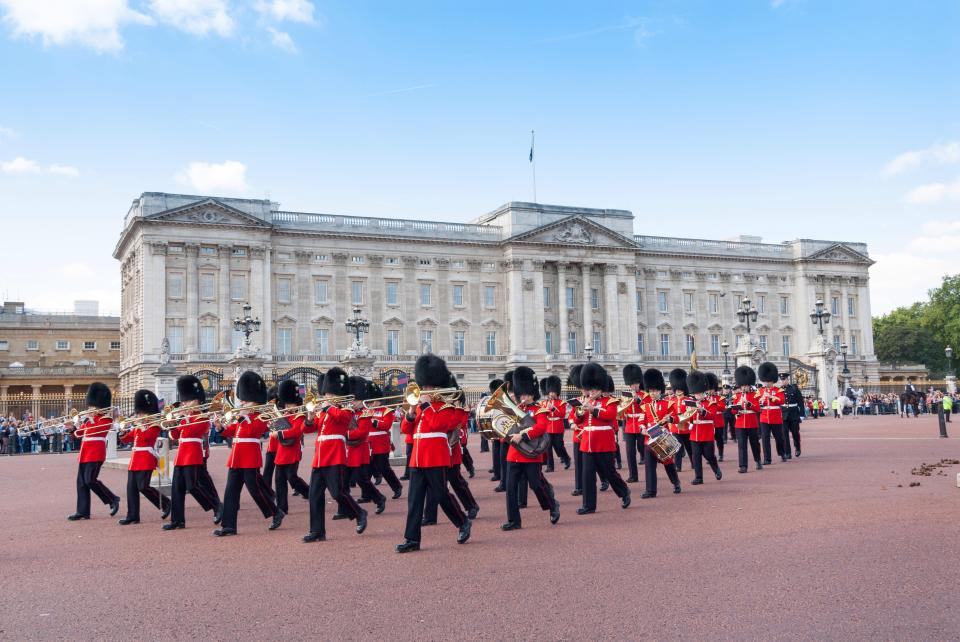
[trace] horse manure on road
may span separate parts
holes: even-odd
[[[941,459],[940,462],[932,464],[923,463],[918,467],[911,470],[911,475],[924,476],[932,476],[935,472],[939,475],[946,475],[943,471],[938,469],[960,464],[960,460],[954,459]]]

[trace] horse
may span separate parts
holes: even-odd
[[[903,419],[905,415],[909,416],[911,410],[912,410],[915,418],[919,418],[919,403],[921,398],[919,393],[915,392],[904,392],[900,394],[900,404],[901,406],[900,415]]]

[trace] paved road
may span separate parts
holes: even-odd
[[[298,541],[306,529],[307,503],[292,497],[291,513],[280,530],[271,533],[248,497],[243,497],[239,536],[222,540],[211,537],[211,519],[188,500],[188,530],[162,533],[158,514],[144,506],[145,523],[122,528],[98,505],[91,520],[71,524],[64,519],[74,508],[74,456],[0,457],[0,569],[0,638],[9,639],[342,639],[436,640],[725,639],[960,639],[960,610],[956,606],[960,512],[959,465],[945,469],[946,475],[911,476],[911,468],[947,457],[960,459],[960,440],[939,440],[933,419],[880,418],[806,421],[803,457],[740,476],[728,450],[724,480],[690,487],[691,471],[683,471],[684,493],[641,501],[635,484],[633,506],[622,511],[611,492],[602,494],[597,515],[576,516],[571,469],[550,475],[562,503],[562,518],[556,527],[531,503],[521,531],[501,533],[505,502],[482,473],[471,483],[482,507],[469,544],[458,546],[450,523],[425,528],[422,552],[400,556],[391,550],[401,539],[406,501],[390,502],[384,515],[371,517],[367,533],[357,537],[348,522],[328,522],[328,542],[308,545]],[[211,469],[222,490],[226,451],[215,449]],[[125,472],[109,470],[101,477],[122,495]],[[482,471],[490,460],[471,444]]]

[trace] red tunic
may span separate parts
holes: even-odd
[[[553,411],[552,407],[545,408],[535,403],[531,404],[522,404],[520,407],[528,412],[533,414],[534,421],[534,425],[528,429],[527,434],[531,440],[539,437],[547,433],[549,422],[549,418]],[[541,463],[545,460],[546,452],[537,457],[527,457],[520,453],[511,442],[507,455],[507,461],[511,462],[526,463]]]
[[[247,417],[232,423],[225,427],[221,434],[226,438],[232,439],[232,447],[227,463],[227,467],[233,469],[262,468],[261,438],[268,429],[268,425],[260,418],[258,413],[253,413]]]
[[[289,419],[291,427],[278,432],[279,437],[277,439],[278,448],[276,452],[275,461],[275,465],[283,465],[298,463],[302,457],[302,437],[304,433],[305,426],[314,424],[307,424],[306,415],[298,415]],[[281,437],[284,440],[292,439],[294,444],[287,446],[280,442]]]
[[[461,422],[455,430],[456,440],[450,445],[451,459],[451,467],[462,465],[462,449],[466,444],[467,423],[469,414],[463,409],[458,407],[461,417]],[[454,438],[452,434],[448,439],[448,444],[450,444],[449,440]]]
[[[565,405],[567,409],[567,417],[572,429],[572,439],[574,444],[580,444],[582,435],[582,428],[579,424],[580,420],[577,416],[576,411],[576,407],[567,402]],[[577,401],[582,401],[582,398],[578,398]]]
[[[716,403],[714,397],[708,396],[698,401],[698,411],[691,421],[691,440],[698,442],[711,442],[715,439],[714,424],[714,416],[716,412]]]
[[[782,407],[785,402],[785,396],[783,391],[780,387],[771,385],[760,388],[757,393],[758,399],[761,409],[760,422],[770,424],[782,424]]]
[[[269,453],[276,453],[279,447],[279,443],[276,437],[271,433],[268,438],[266,452]]]
[[[368,441],[368,436],[370,432],[373,420],[373,414],[368,410],[357,411],[354,415],[355,419],[347,433],[347,440],[360,440],[357,445],[347,445],[347,466],[355,468],[370,463],[370,445]]]
[[[462,409],[434,400],[425,409],[421,406],[417,407],[415,417],[412,422],[405,416],[403,422],[413,439],[413,448],[410,461],[410,467],[415,468],[451,467],[451,451],[448,441],[448,434],[458,428],[462,421]]]
[[[568,411],[565,403],[562,399],[556,398],[548,401],[552,407],[552,412],[548,414],[547,434],[563,434],[564,430],[564,425],[563,420]]]
[[[157,465],[157,460],[153,453],[156,442],[160,435],[161,430],[158,424],[145,427],[139,427],[130,431],[120,438],[120,442],[132,444],[132,454],[127,468],[131,471],[154,470]]]
[[[726,406],[726,402],[723,396],[719,395],[713,395],[715,411],[714,418],[714,428],[722,428],[725,426],[724,413]]]
[[[624,432],[627,434],[639,434],[647,424],[647,419],[645,409],[651,398],[645,391],[638,391],[635,395],[632,403],[628,407],[623,415],[625,421]]]
[[[670,398],[671,406],[671,413],[673,418],[670,424],[670,432],[677,434],[689,434],[691,430],[691,424],[689,420],[680,425],[679,420],[680,416],[690,411],[690,406],[687,405],[687,401],[693,401],[693,397],[680,394],[675,394]]]
[[[734,395],[732,405],[741,407],[736,413],[735,428],[742,429],[754,429],[758,428],[758,410],[759,405],[756,393],[752,392],[739,392]]]
[[[346,437],[353,415],[352,410],[331,406],[325,411],[318,412],[316,420],[312,426],[304,425],[304,433],[318,432],[312,466],[316,468],[340,465],[346,465]]]
[[[618,405],[615,398],[605,395],[601,395],[591,403],[601,408],[596,416],[591,412],[586,412],[579,420],[583,429],[581,436],[580,448],[581,452],[597,453],[604,452],[615,452],[617,448],[616,441],[616,433]]]
[[[393,424],[395,415],[393,410],[385,408],[376,408],[368,439],[370,446],[372,455],[389,454],[391,449],[391,428]]]
[[[205,456],[204,447],[204,440],[209,436],[210,424],[208,420],[195,421],[196,414],[190,414],[181,420],[179,426],[170,430],[169,435],[172,440],[178,440],[179,444],[174,464],[176,466],[200,465],[204,463]]]
[[[106,460],[106,447],[107,435],[113,426],[113,420],[110,416],[102,415],[90,419],[74,432],[74,436],[82,439],[79,455],[79,463],[102,462]]]

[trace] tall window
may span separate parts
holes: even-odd
[[[602,333],[598,331],[593,331],[593,344],[592,346],[595,354],[600,354],[603,352],[602,345]]]
[[[330,353],[329,346],[329,330],[325,328],[317,328],[314,333],[315,343],[315,350],[318,355],[327,355]]]
[[[551,291],[549,286],[544,286],[543,291],[543,302],[544,308],[551,308]]]
[[[831,313],[834,317],[840,315],[840,301],[839,297],[833,296],[835,297],[831,297]]]
[[[551,331],[547,330],[545,333],[545,354],[553,354],[553,339]]]
[[[183,326],[169,326],[167,332],[167,337],[170,347],[170,353],[180,353],[184,352],[183,335]]]
[[[352,281],[351,284],[351,301],[353,305],[357,306],[363,304],[363,282],[359,281]]]
[[[568,345],[568,352],[574,355],[577,351],[577,333],[574,331],[569,331],[567,339]]]
[[[668,293],[665,291],[658,291],[657,293],[658,307],[659,312],[668,312]]]
[[[576,309],[576,288],[567,286],[566,289],[566,305],[568,309]]]
[[[636,290],[636,312],[643,312],[643,290]]]
[[[490,331],[486,333],[486,355],[492,356],[497,354],[497,335],[495,331]]]
[[[858,355],[858,338],[855,333],[851,333],[850,338],[850,354],[854,355]]]
[[[661,356],[670,356],[670,335],[666,333],[661,333],[660,338],[660,352]]]
[[[395,355],[399,354],[400,332],[399,330],[387,330],[387,355]]]
[[[765,314],[766,310],[765,302],[766,302],[766,295],[757,295],[757,302],[756,306],[759,314]]]
[[[216,291],[215,276],[210,273],[201,273],[199,277],[199,290],[200,298],[204,300],[212,300],[216,298]]]
[[[231,330],[231,351],[236,352],[243,342],[244,338],[243,332],[235,329]]]
[[[279,303],[286,304],[291,303],[291,295],[292,281],[288,278],[279,278],[277,284],[277,299]]]
[[[420,306],[428,306],[432,305],[432,286],[429,284],[420,284]]]
[[[710,352],[712,356],[720,356],[720,335],[716,334],[710,334]]]
[[[233,274],[231,277],[230,287],[231,291],[231,299],[235,301],[244,301],[247,297],[247,276],[244,274]]]
[[[316,280],[314,290],[315,298],[315,304],[320,305],[326,304],[328,301],[328,289],[329,285],[328,281],[322,280]]]
[[[789,314],[789,296],[780,296],[780,314],[785,315]]]
[[[453,354],[459,356],[463,356],[465,353],[465,331],[455,331],[453,337]]]
[[[453,286],[453,305],[459,307],[464,305],[464,286],[459,284]]]
[[[836,334],[835,334],[833,338],[833,342],[834,348],[839,354],[840,351],[840,347],[842,343],[840,335]]]
[[[600,306],[600,302],[599,291],[597,288],[590,288],[591,305],[591,309],[598,310]]]
[[[789,357],[791,353],[791,343],[789,334],[782,336],[782,352],[784,357]]]
[[[737,294],[734,298],[735,309],[742,309],[743,295]]]
[[[685,343],[686,355],[688,356],[692,355],[695,350],[695,337],[688,333],[685,337]]]
[[[202,353],[213,353],[217,352],[216,339],[216,328],[213,326],[201,326],[199,329],[199,351]]]
[[[735,347],[740,345],[740,344],[744,342],[745,338],[745,335],[741,334],[737,334],[735,338]]]
[[[691,314],[694,310],[694,293],[690,292],[683,292],[684,311]]]
[[[399,289],[399,284],[395,281],[390,281],[386,283],[386,304],[391,306],[399,304],[399,297],[398,293]]]
[[[848,315],[852,317],[856,315],[856,297],[850,295],[847,299]]]
[[[167,274],[167,294],[169,298],[178,299],[183,297],[183,274],[178,272],[172,272]]]
[[[488,285],[484,287],[484,306],[488,308],[493,308],[495,305],[495,300],[496,290],[495,286]]]
[[[426,353],[433,353],[433,330],[420,330],[420,336],[421,352]]]
[[[710,293],[708,299],[709,312],[712,314],[717,314],[719,311],[719,295],[715,293]]]
[[[278,328],[276,335],[276,354],[281,355],[290,355],[292,352],[292,339],[293,333],[292,328]]]
[[[637,338],[637,352],[641,355],[645,355],[645,342],[643,333],[638,333]]]
[[[758,340],[760,347],[763,351],[767,351],[767,339],[768,339],[767,335],[758,335]]]

